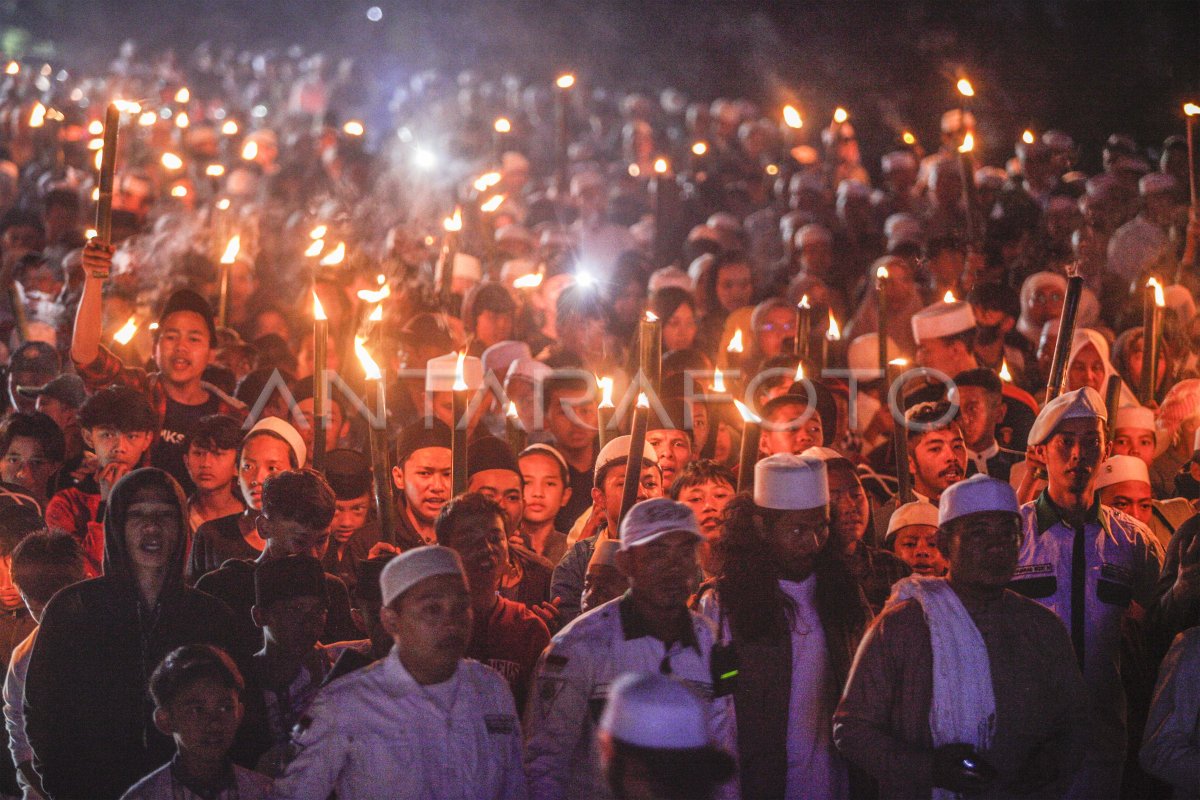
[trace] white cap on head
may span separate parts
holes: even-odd
[[[847,352],[847,360],[850,371],[859,380],[865,381],[881,379],[884,373],[879,368],[879,354],[878,333],[870,332],[856,337],[850,342]],[[899,357],[901,352],[899,347],[889,336],[888,341],[888,353],[890,358]]]
[[[514,340],[504,340],[491,345],[482,352],[481,361],[485,372],[493,372],[499,379],[506,375],[512,363],[523,358],[532,358],[529,346],[524,341]],[[464,361],[464,373],[466,366]]]
[[[914,525],[938,526],[939,508],[928,501],[918,500],[900,505],[892,514],[889,520],[885,538],[889,538],[901,528]]]
[[[811,223],[805,225],[798,230],[795,236],[795,244],[802,249],[807,246],[820,242],[829,243],[833,241],[832,235],[828,229],[821,225],[816,223]]]
[[[642,501],[632,506],[621,522],[619,532],[621,550],[626,550],[649,543],[674,532],[682,532],[703,540],[696,518],[690,507],[682,503],[666,498],[660,497]]]
[[[1160,172],[1152,172],[1143,176],[1139,181],[1138,185],[1140,194],[1144,196],[1152,194],[1170,192],[1174,191],[1176,184],[1174,179],[1171,175]]]
[[[274,434],[285,440],[291,448],[300,467],[305,466],[308,453],[307,448],[299,432],[289,422],[277,417],[264,417],[254,425],[244,438],[248,438],[256,433],[266,431]]]
[[[1114,430],[1125,428],[1156,431],[1154,411],[1143,406],[1125,406],[1117,409],[1115,421]]]
[[[613,683],[599,725],[600,733],[632,746],[664,750],[692,750],[709,746],[706,709],[699,697],[683,684],[666,676],[653,673],[625,673]]]
[[[616,567],[616,554],[621,549],[619,540],[607,538],[599,538],[596,542],[592,555],[587,565],[589,569],[593,566],[597,566],[602,565]]]
[[[552,374],[553,369],[543,362],[532,358],[522,357],[510,362],[505,378],[506,382],[515,378],[523,378],[533,382],[546,379]]]
[[[977,513],[997,511],[1019,515],[1019,506],[1014,489],[1007,483],[981,474],[977,474],[969,478],[953,484],[943,492],[939,501],[937,522],[939,526],[963,516]]]
[[[882,171],[886,173],[902,168],[915,169],[918,167],[917,159],[911,151],[905,150],[899,150],[884,154],[881,159],[881,163]]]
[[[1106,421],[1107,417],[1103,400],[1097,391],[1088,386],[1074,391],[1063,393],[1045,405],[1035,419],[1028,436],[1028,444],[1043,445],[1054,433],[1059,424],[1064,420],[1080,418]]]
[[[454,575],[463,576],[461,561],[457,553],[452,549],[436,545],[419,547],[408,550],[392,559],[383,567],[379,578],[383,605],[388,606],[398,597],[424,579],[441,575]]]
[[[630,452],[632,437],[628,435],[623,435],[612,439],[603,447],[597,457],[594,469],[594,474],[598,474],[601,469],[613,461],[619,459],[627,459]],[[648,443],[644,443],[643,452],[643,459],[657,463],[657,454],[654,448]]]
[[[694,284],[692,278],[678,266],[671,265],[657,270],[650,275],[647,286],[647,291],[652,294],[660,289],[671,287],[677,287],[690,293],[694,291]]]
[[[463,278],[476,281],[482,280],[482,264],[480,259],[465,253],[459,252],[455,252],[452,271],[452,276],[456,278]]]
[[[1149,471],[1145,462],[1140,458],[1127,455],[1114,455],[1102,462],[1097,472],[1095,487],[1098,490],[1111,485],[1127,481],[1136,481],[1150,485]]]
[[[754,483],[754,502],[758,507],[779,510],[803,510],[826,507],[829,501],[827,470],[824,461],[812,456],[799,456],[792,454],[776,454],[759,460],[755,466]]]
[[[969,303],[959,301],[951,303],[939,302],[926,307],[912,316],[911,323],[914,338],[918,343],[931,339],[955,335],[974,328],[976,324],[974,313]]]
[[[430,392],[438,392],[453,391],[457,373],[458,353],[450,353],[445,355],[432,358],[427,361],[425,391]],[[480,358],[466,355],[463,360],[463,379],[470,391],[475,392],[483,383],[483,364]]]

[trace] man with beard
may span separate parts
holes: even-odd
[[[362,800],[386,800],[403,792],[409,796],[491,798],[498,800],[522,800],[527,796],[521,764],[521,730],[516,707],[501,677],[487,667],[464,657],[472,626],[472,600],[460,559],[453,550],[443,547],[417,547],[393,558],[380,574],[382,600],[381,621],[395,643],[391,652],[374,664],[335,681],[320,692],[293,737],[297,754],[274,785],[272,796],[284,800],[324,800],[331,795]]]
[[[1016,495],[1007,484],[978,474],[949,488],[940,498],[938,544],[950,563],[949,578],[911,578],[901,582],[884,612],[872,623],[857,652],[846,689],[834,718],[834,739],[846,758],[879,780],[880,798],[950,797],[988,792],[988,796],[1061,796],[1082,757],[1088,720],[1085,688],[1062,623],[1040,606],[1005,589],[1013,575],[1022,536]]]
[[[227,414],[239,419],[245,416],[244,405],[203,380],[204,370],[212,363],[217,347],[217,336],[213,313],[207,301],[191,289],[180,289],[169,297],[159,317],[154,346],[154,360],[160,371],[149,374],[139,368],[124,366],[121,360],[101,343],[102,321],[102,291],[112,263],[112,247],[93,238],[83,250],[85,280],[76,317],[70,353],[76,369],[92,392],[116,383],[137,389],[148,397],[161,422],[161,427],[151,447],[151,465],[166,470],[190,493],[194,487],[184,465],[185,437],[202,417],[212,414]]]
[[[618,567],[629,579],[630,591],[581,617],[558,633],[539,661],[527,719],[526,768],[532,797],[541,800],[583,797],[605,800],[611,797],[602,773],[594,729],[613,682],[624,672],[659,672],[686,683],[706,699],[707,729],[711,742],[732,752],[734,740],[733,706],[727,689],[714,681],[729,669],[714,659],[715,634],[706,619],[688,610],[688,600],[698,584],[697,548],[702,540],[694,515],[687,506],[665,498],[655,498],[636,504],[621,523]],[[719,797],[737,797],[736,782],[722,786]]]
[[[453,550],[461,557],[469,591],[474,622],[466,655],[496,670],[507,680],[519,710],[523,709],[536,660],[551,638],[545,623],[524,605],[501,596],[499,592],[503,579],[510,569],[507,534],[504,513],[496,502],[479,493],[468,493],[453,499],[442,508],[435,525],[438,544]]]
[[[911,568],[903,561],[888,551],[868,545],[863,539],[870,525],[870,505],[867,493],[852,463],[834,449],[814,446],[802,454],[817,458],[825,462],[828,478],[829,533],[834,550],[844,561],[860,587],[873,613],[878,613],[890,594],[894,584],[912,573]]]
[[[918,403],[906,412],[909,472],[912,477],[912,488],[918,500],[937,504],[943,491],[966,476],[967,453],[961,429],[954,417],[954,410],[947,401]],[[901,502],[898,497],[894,497],[879,508],[874,521],[877,542],[885,541],[888,521]]]
[[[1163,558],[1162,548],[1143,524],[1102,504],[1094,487],[1099,466],[1107,447],[1104,402],[1094,389],[1086,387],[1058,396],[1044,407],[1030,432],[1031,455],[1045,466],[1049,484],[1037,498],[1021,507],[1023,539],[1012,588],[1053,610],[1069,629],[1077,663],[1082,668],[1095,721],[1093,741],[1068,796],[1078,798],[1108,796],[1121,782],[1126,748],[1125,695],[1119,664],[1122,621],[1133,602],[1145,609],[1152,602]]]

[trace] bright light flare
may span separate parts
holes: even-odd
[[[695,156],[702,156],[706,154],[708,149],[707,143],[700,141],[693,144],[691,151]]]
[[[890,276],[889,272],[886,266],[880,266],[876,272],[876,278],[882,280],[887,280]]]
[[[314,320],[319,321],[326,321],[328,318],[324,309],[316,292],[313,290],[313,310]]]
[[[1148,287],[1153,287],[1154,293],[1154,301],[1156,306],[1160,308],[1165,307],[1165,301],[1163,287],[1155,277],[1150,277],[1145,285]]]
[[[833,116],[833,121],[838,124],[841,124],[847,121],[848,117],[848,113],[846,109],[841,107],[835,109]]]
[[[793,381],[798,382],[805,380],[805,374],[803,364],[803,362],[798,362],[797,367],[794,374]]]
[[[90,136],[101,136],[103,133],[103,123],[99,120],[94,120],[88,124],[87,131]]]
[[[1184,104],[1183,108],[1184,114],[1190,117],[1200,115],[1200,105],[1189,102]]]
[[[915,145],[917,141],[915,135],[911,132],[907,130],[903,132],[901,137],[903,142],[907,145]]]
[[[803,294],[801,299],[798,305],[798,308],[803,309],[811,309],[811,305],[807,294]]]
[[[483,192],[496,185],[503,179],[499,172],[489,172],[480,176],[473,184],[476,191]]]
[[[452,391],[467,391],[469,388],[465,380],[465,373],[464,368],[466,353],[465,351],[460,351],[457,358],[455,370],[455,380],[452,386]]]
[[[463,226],[461,209],[456,208],[452,216],[443,220],[443,227],[446,231],[451,233],[461,231]]]
[[[160,160],[163,167],[169,170],[175,171],[181,169],[184,163],[182,159],[176,153],[167,152],[162,155]]]
[[[943,303],[956,303],[957,299],[952,290],[947,290],[944,295],[942,299]]]
[[[505,117],[498,117],[494,123],[494,129],[496,133],[506,134],[511,132],[512,128],[511,122]]]
[[[514,279],[513,287],[519,289],[533,289],[538,287],[542,284],[544,277],[542,273],[530,273]]]
[[[34,128],[38,128],[43,126],[46,118],[46,107],[39,101],[34,105],[29,118],[29,127]]]
[[[724,380],[724,376],[719,367],[714,369],[714,373],[712,387],[712,392],[723,393],[727,391]]]
[[[129,344],[138,329],[138,325],[135,317],[130,317],[126,323],[114,334],[113,339],[115,342],[123,346]]]
[[[1026,144],[1033,144],[1035,140],[1035,135],[1032,130],[1025,129],[1022,134],[1022,141]]]
[[[735,398],[733,401],[744,423],[751,423],[758,424],[762,422],[762,418],[752,411],[743,403]]]
[[[218,164],[211,164],[206,167],[205,172],[206,176],[211,177],[222,177],[225,173],[225,166]]]
[[[957,91],[964,97],[974,97],[975,91],[970,81],[965,76],[957,81]]]
[[[669,167],[668,161],[664,158],[659,158],[654,161],[653,167],[655,174],[662,175],[668,171]]]
[[[346,135],[354,137],[359,137],[363,136],[365,132],[365,128],[362,122],[357,120],[351,120],[344,123],[342,130]]]
[[[185,197],[189,194],[187,187],[181,184],[177,184],[170,190],[170,195],[175,198],[181,198]]]
[[[242,149],[241,154],[242,159],[248,161],[254,161],[258,156],[259,152],[258,143],[252,140],[246,142]]]
[[[803,127],[803,120],[798,110],[793,106],[789,104],[784,106],[783,111],[783,120],[788,127],[794,129],[799,129]]]
[[[142,127],[149,127],[154,125],[158,120],[158,115],[152,111],[148,111],[141,114],[138,118],[138,125]]]
[[[833,314],[832,309],[828,313],[828,326],[826,334],[826,339],[832,342],[841,340],[841,332],[836,319]]]
[[[505,200],[505,195],[501,194],[493,196],[480,205],[480,210],[486,213],[493,213],[501,207]]]
[[[649,409],[649,402],[646,393],[639,393],[636,404],[637,409]]]
[[[180,112],[175,119],[175,127],[182,129],[186,129],[190,124],[190,120],[186,112]]]
[[[234,263],[240,251],[240,235],[234,235],[229,241],[225,250],[220,260],[221,264],[229,265]]]
[[[177,92],[174,97],[175,102],[180,103],[188,103],[190,99],[190,92],[187,87],[182,87]]]
[[[378,290],[359,290],[356,294],[358,298],[370,304],[378,304],[390,296],[391,292],[389,287],[385,286]]]
[[[973,134],[968,131],[964,136],[962,144],[958,148],[959,153],[969,153],[973,151],[975,143]]]
[[[1002,381],[1010,383],[1014,380],[1013,379],[1007,363],[1007,359],[1002,359],[1002,363],[998,375]]]
[[[383,318],[383,308],[382,304],[378,304],[368,316],[368,321],[373,322],[381,322]]]
[[[574,75],[569,73],[561,75],[556,79],[555,84],[559,89],[566,90],[574,86],[576,79]]]
[[[311,239],[319,239],[324,237],[328,230],[327,226],[324,224],[318,224],[309,233]]]
[[[232,136],[237,134],[239,130],[237,122],[233,120],[228,120],[221,126],[221,134],[228,136]]]
[[[339,242],[338,245],[318,262],[320,266],[335,266],[340,264],[344,261],[346,253],[346,247],[343,242]]]

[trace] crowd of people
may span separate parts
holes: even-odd
[[[362,66],[302,52],[143,54],[130,42],[104,71],[14,59],[0,78],[0,351],[7,366],[0,436],[0,638],[8,758],[0,757],[0,796],[56,800],[291,798],[706,798],[1197,797],[1200,780],[1200,322],[1194,163],[1183,135],[1155,144],[1113,133],[1095,175],[1078,172],[1079,149],[1066,131],[995,131],[961,99],[941,116],[941,141],[927,151],[903,129],[889,151],[865,160],[846,109],[810,136],[797,109],[588,86],[584,75],[537,81],[425,72],[381,96]],[[95,217],[108,103],[121,111],[111,218]]]

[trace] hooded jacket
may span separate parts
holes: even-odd
[[[143,467],[128,474],[112,489],[105,521],[104,575],[63,588],[48,604],[31,657],[25,691],[27,733],[45,789],[56,800],[117,798],[140,778],[171,759],[174,751],[173,741],[153,727],[148,678],[165,655],[184,644],[205,643],[232,650],[233,616],[223,602],[183,584],[188,543],[185,499],[179,486],[165,471]],[[178,511],[178,535],[164,582],[154,607],[147,607],[139,594],[135,569],[126,546],[125,527],[129,507],[139,491],[150,488],[171,499]]]

